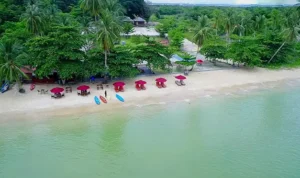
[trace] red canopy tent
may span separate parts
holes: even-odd
[[[121,91],[122,93],[124,90],[124,88],[123,88],[125,84],[124,82],[119,81],[114,83],[113,84],[115,88],[116,93],[117,92]]]
[[[78,87],[77,86],[77,90],[81,90],[82,91],[90,89],[90,87],[86,85],[82,85]]]
[[[136,86],[137,91],[138,90],[142,89],[145,90],[146,88],[144,85],[148,82],[141,80],[139,80],[135,82]]]
[[[147,83],[148,82],[141,80],[139,80],[135,82],[136,84],[143,85]]]
[[[179,75],[174,77],[177,79],[180,80],[185,80],[187,78],[185,76]]]
[[[162,83],[166,82],[167,80],[164,78],[157,78],[156,81]]]
[[[58,87],[51,89],[50,92],[53,93],[60,93],[64,91],[64,89],[59,87]]]
[[[197,62],[195,63],[202,65],[203,64],[203,60],[199,59],[195,61]]]
[[[126,85],[124,84],[126,83],[119,81],[114,83],[113,84],[113,85],[118,87]]]
[[[158,88],[163,88],[161,87],[165,88],[167,86],[163,83],[167,81],[165,78],[157,78],[156,80],[156,84]]]

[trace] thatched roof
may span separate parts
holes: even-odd
[[[135,17],[137,18],[133,19],[133,21],[138,22],[146,22],[146,20],[144,20],[144,19],[140,17]]]

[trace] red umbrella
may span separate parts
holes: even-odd
[[[181,75],[175,76],[176,79],[182,80],[186,79],[186,77]]]
[[[139,84],[143,85],[147,83],[148,82],[141,80],[139,80],[134,83]]]
[[[199,59],[195,61],[198,63],[203,63],[203,60]]]
[[[50,92],[55,93],[59,93],[64,91],[64,89],[62,88],[57,87],[52,89],[51,88]]]
[[[82,90],[80,91],[88,90],[90,87],[86,85],[82,85],[82,86],[77,87],[77,90]]]
[[[168,81],[164,78],[157,78],[156,81],[159,82],[163,82],[161,83]]]
[[[125,84],[126,83],[122,82],[119,81],[112,84],[115,86],[124,86]]]

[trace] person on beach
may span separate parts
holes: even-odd
[[[107,91],[105,89],[105,98],[107,98]]]

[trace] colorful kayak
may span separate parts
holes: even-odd
[[[106,104],[107,102],[106,98],[100,95],[99,97],[102,102]]]
[[[124,102],[125,102],[124,98],[122,97],[118,94],[116,94],[116,97],[119,101]]]
[[[100,105],[100,101],[98,97],[96,95],[94,98],[96,104],[99,105]]]

